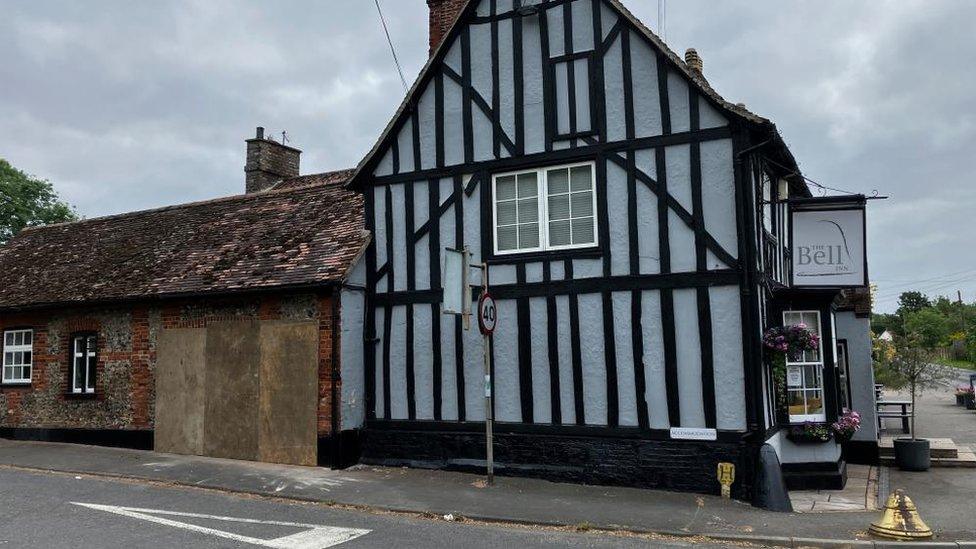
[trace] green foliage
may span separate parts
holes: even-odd
[[[4,159],[0,158],[0,244],[4,243],[26,227],[43,225],[77,220],[78,218],[72,207],[60,200],[51,183],[46,180],[36,178],[14,167]]]
[[[871,322],[871,330],[877,335],[881,335],[884,331],[888,331],[894,335],[904,335],[903,319],[898,314],[873,314]]]
[[[899,306],[897,312],[900,316],[909,313],[917,312],[923,309],[931,306],[930,299],[919,291],[908,291],[901,294],[898,301]]]
[[[919,346],[929,349],[947,346],[950,342],[951,324],[948,318],[933,307],[928,307],[917,311],[905,314],[905,332],[917,335]]]

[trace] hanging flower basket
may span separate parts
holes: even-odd
[[[787,406],[788,399],[786,378],[787,370],[786,363],[788,357],[792,359],[799,359],[804,351],[811,351],[818,350],[820,341],[817,334],[809,330],[807,326],[802,324],[773,327],[766,330],[763,336],[763,345],[767,350],[771,364],[777,399],[777,410],[784,415],[788,413]]]
[[[807,422],[805,424],[792,426],[787,433],[787,438],[791,441],[797,444],[814,444],[830,442],[833,438],[833,432],[826,424]]]
[[[845,410],[843,414],[839,417],[837,421],[831,424],[831,431],[833,432],[835,440],[840,443],[848,442],[861,427],[861,419],[858,412],[850,410]]]

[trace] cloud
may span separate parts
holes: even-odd
[[[363,0],[302,1],[212,0],[144,2],[49,0],[6,4],[0,28],[0,154],[21,168],[48,179],[87,216],[100,215],[241,192],[243,181],[244,141],[258,124],[278,133],[284,128],[303,151],[302,168],[306,173],[354,166],[374,142],[403,95],[373,3]],[[706,77],[721,94],[775,121],[808,177],[837,188],[892,196],[869,206],[870,271],[881,280],[917,281],[976,266],[976,257],[967,252],[976,208],[970,163],[976,138],[976,111],[972,107],[972,90],[976,88],[976,55],[971,26],[976,17],[976,3],[947,0],[823,1],[814,2],[682,0],[668,3],[667,41],[676,52],[694,46],[704,58]],[[411,81],[427,58],[426,3],[422,0],[383,0],[382,5],[407,79]],[[624,0],[639,18],[656,29],[657,2]],[[976,299],[976,281],[963,281],[964,298]]]

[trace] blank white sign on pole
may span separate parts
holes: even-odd
[[[445,249],[444,258],[442,312],[446,314],[462,314],[466,312],[465,307],[466,301],[464,296],[465,276],[465,253],[459,250]]]

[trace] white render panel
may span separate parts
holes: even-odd
[[[584,294],[579,296],[580,341],[585,420],[587,425],[608,425],[607,395],[607,375],[605,359],[604,331],[602,309],[602,299],[600,294]]]
[[[406,306],[394,306],[391,313],[390,354],[390,362],[389,366],[390,374],[390,419],[408,419],[406,380],[406,364],[405,359],[407,352],[405,332]],[[381,374],[379,380],[383,379]]]
[[[665,372],[665,362],[660,291],[654,290],[642,291],[642,314],[641,327],[644,339],[643,343],[645,384],[649,415],[649,427],[657,429],[664,429],[670,426],[668,411]]]
[[[515,300],[497,300],[497,309],[499,321],[493,337],[494,371],[494,400],[496,420],[500,422],[521,422],[520,392],[517,331],[522,328],[517,325],[517,309]]]
[[[704,222],[706,229],[726,251],[734,257],[738,257],[733,153],[731,139],[706,142],[701,144],[702,194]]]
[[[638,426],[638,415],[635,389],[635,368],[631,330],[631,302],[632,298],[630,292],[613,292],[612,301],[614,325],[614,336],[617,376],[618,400],[618,424],[624,426]]]
[[[432,420],[434,416],[433,388],[434,384],[433,373],[433,350],[431,326],[431,310],[428,304],[417,304],[413,306],[414,320],[414,337],[413,348],[415,388],[414,392],[416,419],[421,420]]]
[[[702,371],[696,289],[681,289],[673,291],[674,301],[674,313],[680,420],[682,427],[705,427],[705,422],[702,391]]]
[[[572,357],[570,324],[569,301],[568,296],[558,296],[554,299],[556,303],[557,335],[557,343],[559,364],[560,401],[561,419],[563,424],[575,424],[575,412],[574,380],[572,370]]]
[[[725,430],[746,430],[745,401],[745,380],[742,339],[741,308],[738,286],[709,287],[711,315],[714,382],[716,390],[716,412],[717,428]]]
[[[529,300],[529,326],[519,326],[519,330],[530,330],[532,343],[531,358],[533,409],[533,423],[552,423],[549,359],[548,354],[548,323],[545,298],[533,298]]]

